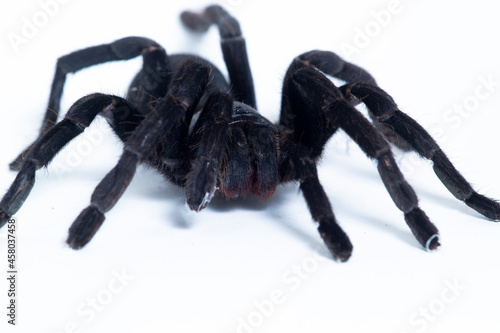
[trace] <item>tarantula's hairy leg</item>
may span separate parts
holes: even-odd
[[[292,92],[287,92],[287,85],[292,81],[284,79],[283,94],[281,109],[280,123],[292,132],[296,140],[303,142],[314,151],[315,156],[320,157],[325,144],[332,134],[337,130],[338,126],[335,122],[330,121],[326,118],[324,113],[314,112],[294,112],[290,110],[291,105],[304,103],[303,99],[299,98]],[[333,52],[317,50],[313,50],[302,54],[293,59],[284,77],[289,79],[293,74],[302,69],[309,68],[315,68],[326,74],[348,82],[361,82],[376,85],[375,79],[364,69],[353,64],[345,61]],[[359,103],[355,96],[349,102],[353,105]],[[320,136],[316,130],[321,127],[325,127]]]
[[[465,202],[469,206],[489,219],[496,221],[500,221],[500,203],[494,200],[477,193],[472,187],[453,165],[439,146],[426,130],[413,119],[398,109],[397,105],[392,98],[384,91],[378,87],[370,85],[356,83],[343,86],[340,88],[345,96],[354,95],[364,103],[368,108],[372,117],[380,130],[386,135],[391,142],[395,141],[411,150],[415,151],[421,156],[432,161],[435,173],[448,190],[458,199]]]
[[[313,50],[302,54],[295,58],[292,64],[295,70],[305,66],[313,66],[326,74],[347,82],[359,82],[376,85],[375,79],[364,69],[354,64],[348,62],[339,57],[338,55],[330,51]]]
[[[382,136],[364,116],[345,100],[341,92],[324,76],[312,68],[303,68],[292,74],[290,78],[289,89],[289,94],[294,94],[305,101],[300,105],[307,108],[301,112],[307,113],[320,112],[325,114],[328,122],[334,122],[355,141],[368,157],[377,161],[377,167],[382,180],[386,188],[397,207],[404,213],[405,219],[416,238],[423,247],[429,250],[433,250],[439,246],[438,235],[438,230],[430,221],[426,215],[418,206],[418,200],[416,194],[404,178],[395,161],[389,145]],[[317,130],[317,135],[326,136],[321,131]],[[327,124],[322,126],[326,128]]]
[[[166,69],[163,71],[157,71],[154,75],[161,75],[166,76],[153,78],[155,80],[164,80],[169,71],[168,68],[166,52],[162,47],[152,40],[140,37],[127,37],[110,43],[91,47],[76,51],[61,57],[58,60],[49,98],[48,106],[45,114],[39,134],[39,138],[42,135],[56,123],[59,113],[61,99],[67,74],[76,72],[82,69],[95,65],[107,62],[121,60],[127,60],[142,55],[144,59],[144,63],[143,68],[150,68],[147,73],[153,73],[152,69],[158,68],[157,63]],[[29,145],[10,165],[11,170],[20,170],[25,157],[33,145]],[[157,96],[163,96],[165,92],[162,93]]]
[[[194,142],[197,142],[195,155],[191,163],[191,169],[186,178],[186,189],[187,203],[191,210],[199,211],[207,206],[214,195],[217,188],[217,181],[219,173],[219,167],[226,153],[228,136],[228,125],[231,119],[233,104],[233,99],[228,94],[217,92],[211,95],[208,99],[194,129],[192,136]]]
[[[282,90],[282,97],[279,123],[281,128],[282,135],[288,140],[289,139],[310,149],[308,153],[312,158],[319,158],[322,154],[325,145],[328,140],[338,128],[337,124],[327,119],[324,112],[317,112],[317,110],[308,110],[307,100],[296,92],[299,88],[292,78],[296,72],[308,67],[301,64],[294,60],[286,72]]]
[[[153,153],[165,136],[175,132],[179,122],[183,120],[186,115],[192,114],[202,95],[208,82],[209,72],[208,68],[192,61],[186,61],[179,69],[166,96],[158,101],[152,106],[152,110],[129,137],[125,144],[122,155],[116,166],[110,171],[98,185],[92,195],[90,205],[80,213],[70,228],[67,240],[68,245],[75,249],[81,248],[89,242],[102,224],[105,218],[104,213],[110,210],[116,203],[122,195],[132,179],[138,163],[146,161]]]
[[[119,109],[122,115],[131,114],[128,102],[121,98],[113,96],[100,94],[93,94],[82,98],[73,105],[67,113],[64,119],[49,129],[34,143],[13,183],[3,198],[0,203],[0,227],[14,214],[18,211],[31,191],[35,181],[35,172],[43,166],[47,166],[56,154],[70,141],[84,130],[100,112],[111,112],[114,110]]]
[[[318,178],[317,170],[314,157],[309,156],[310,150],[305,147],[288,143],[291,147],[281,147],[289,152],[285,160],[282,165],[282,173],[289,179],[299,180],[300,184],[300,188],[303,194],[311,214],[314,220],[319,223],[318,230],[329,250],[335,258],[343,262],[348,260],[352,253],[353,247],[347,235],[338,224],[335,217],[329,200]]]
[[[435,172],[448,190],[458,199],[465,202],[469,206],[488,218],[496,221],[500,220],[500,204],[496,201],[477,193],[453,165],[431,136],[414,120],[399,110],[395,102],[386,92],[379,88],[371,75],[362,68],[344,61],[333,52],[315,50],[303,54],[296,58],[292,64],[291,69],[295,71],[306,66],[314,66],[326,74],[336,77],[350,83],[340,88],[344,96],[348,101],[355,102],[362,101],[370,111],[370,115],[376,128],[392,143],[403,150],[416,152],[423,157],[433,161]]]
[[[256,101],[253,80],[251,70],[249,64],[245,40],[242,36],[242,33],[238,21],[219,5],[213,5],[208,7],[200,14],[189,11],[186,11],[181,14],[181,19],[184,24],[192,30],[205,33],[212,24],[216,24],[219,29],[221,40],[221,47],[231,83],[233,96],[236,100],[244,103],[256,109]]]

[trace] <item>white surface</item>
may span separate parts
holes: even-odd
[[[488,221],[452,197],[436,178],[429,163],[397,153],[397,160],[420,197],[421,206],[441,231],[441,250],[428,254],[417,244],[381,182],[374,165],[341,132],[330,142],[319,172],[337,217],[355,246],[351,260],[343,264],[331,260],[317,233],[301,194],[293,184],[282,188],[268,202],[215,200],[199,214],[187,211],[183,191],[165,183],[159,175],[142,167],[91,243],[81,251],[72,251],[64,243],[69,225],[88,202],[94,187],[119,158],[121,145],[101,119],[88,129],[92,134],[72,142],[47,170],[38,171],[34,190],[15,217],[18,222],[19,279],[18,326],[6,325],[7,280],[0,278],[0,331],[7,332],[395,332],[498,332],[500,304],[498,257],[500,250],[500,225]],[[500,199],[498,164],[500,85],[492,86],[490,94],[482,82],[490,77],[500,83],[498,32],[500,28],[496,6],[491,1],[479,0],[469,4],[452,1],[329,1],[310,1],[271,7],[263,1],[228,0],[222,3],[239,19],[247,42],[260,111],[275,121],[279,115],[281,79],[294,56],[314,48],[331,50],[369,70],[405,111],[431,131],[460,171],[482,193]],[[204,36],[193,36],[183,29],[177,17],[183,8],[202,9],[207,3],[193,0],[173,3],[146,0],[122,4],[99,1],[68,1],[15,53],[7,34],[21,33],[22,25],[43,10],[37,0],[1,4],[1,94],[2,105],[0,175],[2,192],[16,176],[6,166],[36,136],[46,104],[57,57],[84,47],[109,42],[127,35],[142,35],[155,39],[170,52],[196,52],[223,67],[216,28]],[[68,77],[62,109],[66,110],[77,98],[94,91],[122,94],[140,64],[140,60],[98,66]],[[0,231],[0,267],[6,267],[6,231]],[[346,44],[359,48],[357,55],[345,52]],[[359,32],[368,29],[371,36],[364,40]],[[396,13],[388,16],[380,12],[396,8]],[[454,105],[462,106],[463,113],[455,113]]]

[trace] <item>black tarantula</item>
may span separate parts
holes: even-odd
[[[500,204],[495,201],[477,193],[452,164],[429,134],[414,120],[399,110],[391,97],[378,87],[373,77],[362,68],[344,61],[332,52],[313,50],[296,57],[288,68],[284,79],[279,123],[273,124],[257,112],[254,88],[245,45],[238,21],[218,5],[206,7],[202,13],[184,12],[181,17],[183,23],[192,30],[204,32],[213,24],[218,25],[224,59],[229,75],[229,84],[215,65],[197,56],[188,54],[168,55],[160,45],[147,38],[131,37],[73,52],[58,59],[48,105],[38,139],[21,154],[9,167],[20,172],[0,203],[0,227],[19,210],[34,185],[36,171],[46,165],[71,140],[85,130],[97,115],[103,116],[124,144],[123,152],[117,164],[99,184],[92,195],[90,205],[80,213],[70,228],[67,243],[74,249],[82,248],[90,241],[105,219],[104,214],[112,208],[130,183],[139,162],[151,165],[173,183],[185,188],[188,206],[197,212],[206,207],[215,194],[230,198],[249,195],[270,197],[280,183],[297,181],[321,236],[335,258],[344,261],[351,257],[352,247],[350,240],[337,223],[329,201],[319,181],[316,165],[328,140],[340,128],[356,142],[368,157],[376,161],[380,177],[397,207],[403,212],[406,222],[420,244],[429,251],[439,247],[438,231],[418,205],[417,196],[398,168],[388,142],[432,161],[435,173],[454,196],[491,220],[500,220]],[[140,55],[143,59],[143,67],[131,83],[126,98],[98,93],[85,96],[74,103],[62,121],[56,123],[66,75],[100,63],[134,58]],[[373,125],[354,107],[361,102],[367,106]],[[347,83],[338,89],[325,75],[335,77]]]

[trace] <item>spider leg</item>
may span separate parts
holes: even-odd
[[[370,111],[372,117],[380,130],[390,141],[414,151],[424,158],[432,161],[435,173],[448,190],[458,199],[489,219],[496,221],[500,221],[500,203],[476,192],[472,187],[453,165],[439,146],[426,130],[413,119],[398,109],[393,99],[384,91],[376,86],[358,83],[353,83],[340,88],[344,95],[354,95],[364,103]]]
[[[221,40],[221,46],[232,87],[232,94],[235,99],[256,109],[256,101],[253,80],[247,54],[245,40],[242,36],[239,22],[219,5],[213,5],[208,7],[200,14],[188,11],[183,12],[181,15],[182,22],[193,31],[206,32],[212,24],[216,24],[219,29]]]
[[[386,92],[379,88],[371,75],[362,68],[344,61],[333,52],[314,50],[301,55],[294,60],[289,71],[295,71],[300,68],[311,66],[315,67],[326,74],[333,76],[350,83],[340,88],[347,100],[354,104],[360,101],[364,103],[370,111],[370,116],[376,128],[384,135],[387,140],[403,150],[417,152],[420,156],[433,161],[433,168],[438,177],[449,191],[458,199],[465,202],[468,206],[490,219],[496,221],[500,220],[500,204],[496,201],[477,193],[454,166],[431,136],[426,132],[424,128],[407,115],[399,110],[395,102]]]
[[[290,69],[293,71],[308,66],[313,66],[326,74],[347,82],[358,82],[376,85],[376,82],[372,75],[362,68],[354,64],[347,62],[334,53],[329,51],[313,50],[302,54],[295,58]]]
[[[118,109],[125,114],[134,112],[126,112],[132,108],[127,101],[119,97],[100,94],[93,94],[82,98],[75,103],[69,110],[63,120],[50,128],[33,144],[32,148],[28,153],[22,166],[14,181],[0,202],[0,227],[14,214],[19,210],[29,194],[35,182],[35,172],[43,166],[47,166],[56,154],[70,141],[82,132],[100,112],[111,112]]]
[[[315,159],[310,156],[310,149],[299,144],[287,143],[285,147],[281,147],[288,152],[287,157],[281,167],[285,170],[288,180],[296,180],[300,182],[300,188],[308,206],[310,212],[314,220],[319,223],[318,230],[327,247],[334,257],[343,262],[348,260],[352,253],[353,247],[347,235],[338,224],[334,214],[329,200],[319,180],[315,163]]]
[[[308,110],[307,102],[297,91],[298,86],[293,82],[292,76],[298,69],[308,67],[294,60],[286,73],[283,88],[280,121],[280,129],[282,136],[280,149],[285,153],[285,159],[281,162],[280,171],[282,182],[293,180],[298,180],[303,194],[313,219],[319,223],[318,230],[322,238],[333,256],[341,261],[347,261],[351,255],[353,247],[347,235],[338,224],[334,214],[329,200],[318,178],[316,165],[315,163],[321,155],[324,146],[333,133],[338,129],[338,125],[326,119],[325,113],[314,110]]]
[[[163,80],[168,80],[168,74],[169,70],[165,50],[155,42],[149,39],[140,37],[127,37],[110,43],[91,47],[76,51],[59,58],[57,62],[56,69],[50,93],[48,105],[39,134],[39,138],[56,123],[59,113],[61,99],[67,74],[76,72],[82,69],[95,65],[107,62],[121,60],[127,60],[142,55],[144,60],[143,71],[156,76],[150,79],[158,81]],[[25,157],[33,145],[29,145],[10,165],[11,170],[20,170],[22,164]],[[158,92],[157,96],[164,96],[165,92]],[[163,70],[155,71],[151,69],[163,68]],[[163,86],[158,84],[157,88]]]
[[[307,109],[307,105],[302,105],[306,101],[295,93],[295,91],[289,91],[288,85],[293,83],[290,79],[298,70],[306,68],[316,68],[327,74],[349,82],[353,81],[358,82],[366,82],[375,83],[374,78],[367,72],[363,69],[353,64],[346,62],[333,52],[327,51],[314,50],[302,54],[295,58],[287,69],[284,82],[280,118],[280,124],[286,128],[294,138],[295,141],[300,141],[312,150],[312,154],[316,157],[320,156],[325,144],[333,133],[338,129],[338,125],[334,122],[328,120],[324,112],[299,112],[292,109],[294,105],[301,105],[303,109]],[[323,131],[318,132],[317,128],[323,128]]]
[[[198,103],[208,83],[209,69],[206,67],[191,61],[186,61],[179,69],[166,96],[155,103],[151,111],[126,141],[122,155],[117,164],[104,178],[98,185],[91,196],[91,204],[83,210],[70,227],[67,242],[69,246],[75,249],[79,249],[89,242],[102,224],[105,218],[104,213],[110,210],[117,202],[131,181],[138,163],[146,161],[155,151],[156,147],[164,140],[169,140],[168,133],[175,132],[178,120],[191,113]]]
[[[308,114],[319,113],[323,114],[327,121],[323,125],[318,123],[314,134],[320,138],[316,142],[326,142],[332,133],[328,129],[333,126],[327,123],[335,123],[357,143],[367,156],[377,162],[377,169],[386,188],[395,204],[404,214],[406,222],[421,245],[429,250],[435,249],[439,246],[437,229],[430,221],[426,215],[418,206],[418,200],[416,194],[404,178],[395,161],[389,145],[382,136],[364,116],[346,101],[340,90],[336,87],[323,75],[311,68],[302,68],[289,75],[285,86],[287,90],[283,95],[294,96],[289,106],[291,108],[297,108],[297,112]],[[310,146],[311,152],[318,149]]]
[[[196,152],[191,164],[191,171],[187,174],[186,181],[186,193],[188,206],[193,210],[198,211],[206,207],[214,195],[217,188],[217,183],[219,172],[219,167],[226,153],[228,136],[228,125],[231,119],[233,104],[233,98],[225,93],[215,92],[208,99],[194,129],[192,136],[194,142],[196,142]]]

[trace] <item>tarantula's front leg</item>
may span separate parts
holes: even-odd
[[[104,112],[113,113],[118,110],[123,119],[132,120],[138,112],[127,101],[119,97],[109,95],[97,94],[93,94],[82,98],[73,105],[67,113],[64,119],[52,127],[34,143],[13,183],[0,202],[0,227],[14,214],[18,211],[31,191],[35,181],[35,172],[43,166],[47,166],[54,157],[68,142],[81,133],[93,120],[99,113]]]
[[[347,98],[352,94],[367,106],[376,126],[390,141],[403,148],[415,151],[421,156],[432,161],[435,173],[448,190],[458,199],[489,219],[496,221],[500,220],[500,203],[476,192],[472,187],[453,165],[432,137],[413,119],[399,110],[393,99],[384,91],[376,86],[359,83],[345,85],[340,89]]]
[[[189,28],[194,31],[205,32],[212,24],[216,24],[219,29],[221,40],[221,47],[231,83],[233,96],[236,100],[244,103],[256,109],[256,101],[253,80],[251,70],[249,64],[245,40],[242,36],[242,33],[238,21],[219,5],[208,6],[201,14],[188,11],[183,12],[181,16],[182,22]]]
[[[192,114],[202,95],[208,82],[209,68],[187,60],[178,71],[166,96],[155,103],[152,110],[129,137],[125,144],[123,153],[118,163],[105,177],[99,184],[92,195],[90,205],[80,213],[70,228],[67,242],[73,249],[79,249],[89,242],[102,224],[105,218],[104,213],[108,211],[114,206],[130,183],[135,173],[136,167],[139,162],[145,162],[153,153],[162,140],[178,130],[179,123],[184,121],[186,114]]]

